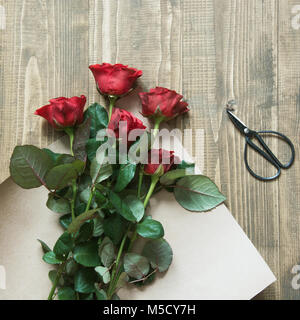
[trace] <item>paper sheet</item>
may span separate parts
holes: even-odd
[[[152,217],[162,222],[165,230],[165,237],[173,249],[174,257],[172,264],[168,271],[159,277],[151,284],[141,289],[133,287],[122,289],[119,293],[122,299],[175,299],[179,300],[192,299],[250,299],[276,280],[274,275],[228,210],[225,205],[221,205],[211,212],[205,213],[194,213],[186,211],[178,204],[170,193],[162,191],[150,200],[150,209]],[[0,289],[0,299],[46,299],[51,287],[47,272],[54,268],[42,261],[42,251],[36,239],[41,239],[51,246],[62,232],[58,222],[59,215],[48,210],[45,205],[47,198],[47,191],[42,188],[27,190],[23,190],[9,179],[0,186],[1,203],[0,214],[1,218],[0,231],[0,264],[6,269],[6,290]],[[52,149],[61,152],[67,149],[62,139],[53,144]],[[178,152],[182,147],[177,142],[176,147]]]

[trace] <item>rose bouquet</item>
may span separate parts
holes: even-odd
[[[169,244],[164,238],[164,229],[161,223],[152,218],[148,209],[150,197],[161,189],[165,189],[170,192],[181,206],[190,211],[207,211],[222,203],[225,199],[211,179],[194,173],[194,164],[183,161],[172,151],[152,147],[159,132],[160,124],[189,111],[187,103],[175,91],[160,87],[139,94],[142,106],[142,115],[151,119],[154,124],[154,130],[148,130],[142,121],[126,110],[115,107],[115,102],[132,90],[136,79],[142,75],[142,71],[119,64],[90,65],[99,92],[107,97],[109,101],[108,111],[97,103],[92,104],[84,111],[86,100],[85,96],[66,98],[62,97],[50,100],[50,103],[36,110],[36,114],[44,118],[57,130],[65,131],[69,137],[70,145],[70,154],[56,153],[46,148],[42,149],[29,145],[15,147],[10,161],[10,171],[12,179],[21,187],[27,189],[43,186],[49,191],[46,205],[52,211],[60,214],[59,221],[64,231],[55,243],[52,249],[44,242],[39,240],[44,252],[43,261],[56,267],[48,273],[52,286],[48,298],[50,300],[57,296],[60,300],[118,299],[118,290],[127,284],[143,286],[153,281],[158,273],[167,271],[172,261],[173,252]],[[136,246],[138,242],[143,245]]]

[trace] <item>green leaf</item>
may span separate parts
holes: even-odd
[[[34,188],[38,187],[45,183],[44,179],[47,172],[53,167],[54,163],[48,153],[34,146],[28,145],[23,146],[19,146],[15,147],[14,151],[10,160],[10,173],[12,178],[14,182],[23,188],[27,189]]]
[[[79,194],[79,199],[86,204],[87,204],[91,195],[91,189],[92,188],[88,187]],[[93,198],[91,205],[93,208],[94,206],[94,200]]]
[[[47,244],[43,241],[39,239],[36,239],[40,242],[43,252],[46,253],[50,251],[52,251]]]
[[[149,263],[147,259],[144,257],[138,254],[134,253],[126,253],[124,257],[124,269],[127,274],[131,277],[138,279],[144,278],[148,273],[150,269]]]
[[[99,248],[99,253],[101,260],[102,264],[106,267],[110,267],[113,262],[115,259],[115,252],[113,242],[107,237],[105,237],[102,242]]]
[[[211,209],[215,207],[221,203],[226,199],[219,191],[217,187],[208,177],[201,175],[193,175],[182,178],[177,182],[174,190],[174,194],[177,201],[181,206],[188,210],[193,211],[206,211]]]
[[[53,195],[54,194],[49,194],[47,203],[46,204],[47,207],[52,211],[58,213],[70,213],[71,211],[70,202],[67,200],[63,198],[58,198]]]
[[[164,230],[162,224],[158,221],[151,219],[145,219],[137,225],[137,233],[141,236],[145,238],[154,239],[158,239],[163,237],[164,235]]]
[[[177,165],[177,169],[188,169],[191,173],[192,174],[196,173],[195,172],[195,163],[189,163],[183,160],[182,161],[181,163]]]
[[[89,267],[94,267],[100,265],[100,259],[98,253],[98,245],[96,240],[90,240],[90,241],[77,245],[74,249],[73,257],[75,261],[84,266]]]
[[[74,259],[68,259],[65,266],[65,270],[67,274],[68,275],[73,277],[78,270],[79,268],[79,264],[76,263]]]
[[[88,294],[80,294],[80,300],[94,300],[94,294],[92,293]]]
[[[51,150],[47,148],[43,148],[42,151],[46,152],[50,157],[53,161],[54,164],[56,161],[61,155],[60,153],[56,153]]]
[[[187,175],[191,175],[191,171],[188,169],[175,169],[177,170],[173,170],[169,171],[163,175],[160,179],[160,183],[165,186],[174,184],[174,182],[178,179],[183,177]]]
[[[120,215],[121,215],[127,220],[132,222],[139,221],[141,220],[144,214],[144,208],[143,204],[137,197],[133,195],[128,195],[123,201],[117,194],[112,191],[109,191],[109,198],[111,203]]]
[[[104,150],[100,155],[96,157],[92,160],[90,170],[90,174],[92,178],[92,181],[94,184],[99,183],[105,180],[111,176],[113,172],[111,164],[107,163],[104,163],[105,159],[105,155]]]
[[[136,169],[136,164],[132,163],[128,163],[126,164],[121,164],[120,167],[119,172],[114,190],[115,192],[119,192],[123,190],[131,181],[134,177]]]
[[[94,224],[93,220],[91,220],[86,222],[80,227],[78,235],[77,234],[75,242],[78,243],[79,243],[87,241],[93,236]]]
[[[84,115],[85,119],[89,118],[91,119],[90,132],[90,136],[91,138],[96,137],[98,131],[102,129],[107,128],[108,124],[108,115],[106,109],[97,103],[93,103],[85,112]]]
[[[78,231],[81,225],[86,221],[91,219],[95,217],[95,215],[98,210],[99,209],[94,209],[90,210],[81,214],[75,218],[76,219],[72,221],[68,227],[68,232],[72,234],[73,234]]]
[[[156,239],[158,240],[153,240],[149,241],[146,243],[142,252],[143,256],[144,256],[149,260],[152,267],[154,269],[158,268],[159,271],[162,272],[166,271],[169,267],[172,261],[173,257],[173,253],[171,248],[167,241],[164,239]]]
[[[61,259],[57,257],[53,251],[48,251],[50,252],[45,253],[43,257],[43,259],[46,263],[51,264],[59,264],[63,261],[61,260],[59,260]]]
[[[103,222],[103,218],[102,218],[99,216],[97,216],[94,220],[94,225],[93,236],[96,237],[100,237],[104,232]]]
[[[61,224],[64,229],[68,229],[69,225],[71,224],[72,220],[71,214],[67,214],[62,216],[59,218],[60,225]]]
[[[85,168],[85,162],[81,160],[77,159],[72,163],[72,164],[74,168],[77,172],[78,176],[82,174],[84,172]]]
[[[58,274],[57,270],[50,270],[48,274],[48,276],[52,284],[56,281],[56,278]],[[62,277],[61,278],[60,276],[58,285],[62,286],[64,283],[64,281]]]
[[[97,139],[96,138],[92,138],[87,141],[86,148],[87,155],[89,160],[91,161],[95,158],[98,148],[106,141],[97,141]]]
[[[99,266],[95,268],[95,271],[100,275],[102,279],[104,284],[106,284],[110,282],[110,273],[108,268],[107,267]]]
[[[116,246],[119,244],[123,236],[124,232],[127,227],[127,221],[123,217],[118,214],[114,214],[103,220],[103,226],[105,235],[109,237]]]
[[[121,288],[125,286],[129,280],[129,278],[126,272],[122,272],[118,280],[116,287],[116,291]]]
[[[53,250],[53,251],[57,257],[58,255],[59,257],[67,255],[72,249],[74,244],[73,241],[71,234],[66,231],[59,237],[59,238],[55,244]]]
[[[76,160],[75,159],[72,155],[68,154],[60,154],[56,160],[55,163],[54,167],[55,166],[56,166],[64,164],[72,163]]]
[[[58,299],[61,300],[76,300],[76,294],[74,290],[70,287],[62,287],[58,289]]]
[[[128,207],[132,213],[135,218],[135,219],[138,223],[143,217],[145,212],[145,209],[142,201],[134,195],[129,194],[129,195],[124,198],[124,202]]]
[[[78,127],[77,127],[75,132],[74,139],[73,148],[74,156],[78,159],[85,161],[87,156],[86,149],[86,145],[90,135],[91,118],[87,118],[85,122]]]
[[[74,287],[75,291],[82,293],[90,293],[95,291],[94,283],[97,281],[97,275],[93,268],[83,268],[79,270],[78,270],[74,278]]]
[[[95,289],[96,289],[95,291],[97,299],[98,300],[107,300],[107,295],[105,291],[103,289],[99,290],[95,284]]]
[[[73,165],[74,164],[62,164],[64,165],[59,165],[51,169],[47,174],[45,178],[47,186],[51,189],[55,190],[64,188],[65,187],[71,183],[71,181],[77,178],[78,174],[76,170]]]

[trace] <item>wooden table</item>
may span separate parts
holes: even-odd
[[[47,103],[48,99],[59,96],[87,95],[90,102],[98,101],[103,102],[96,90],[93,78],[87,65],[104,62],[119,62],[142,69],[144,74],[139,84],[146,90],[157,85],[169,87],[183,93],[192,110],[189,116],[177,120],[176,125],[182,128],[204,129],[204,149],[203,160],[195,159],[207,175],[214,179],[228,199],[227,204],[232,213],[277,276],[279,280],[258,296],[264,299],[300,299],[300,290],[294,290],[291,285],[292,267],[300,262],[300,164],[297,158],[292,168],[283,172],[279,180],[269,183],[260,182],[251,177],[245,169],[243,158],[244,140],[228,119],[224,110],[225,103],[234,97],[238,102],[237,114],[252,128],[278,130],[290,137],[295,144],[297,157],[299,152],[300,91],[300,35],[299,0],[102,0],[0,0],[0,160],[1,164],[0,181],[8,177],[9,159],[15,144],[32,144],[45,147],[59,136],[39,118],[33,115],[35,109]],[[268,173],[264,162],[252,152],[249,157],[255,167],[263,173]],[[272,148],[286,154],[286,149],[277,141],[269,141]],[[200,147],[200,141],[193,141],[193,151]]]

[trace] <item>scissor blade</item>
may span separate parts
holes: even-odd
[[[245,129],[248,129],[248,127],[236,116],[229,110],[227,108],[227,113],[229,117],[234,124],[240,131],[241,133],[245,134]]]

